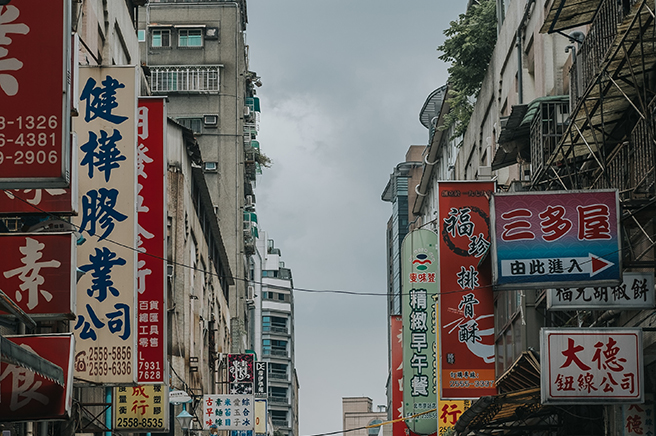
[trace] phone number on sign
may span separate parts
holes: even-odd
[[[163,418],[126,418],[118,417],[117,420],[116,427],[126,429],[138,429],[145,428],[143,429],[163,428]]]
[[[128,346],[116,346],[114,347],[91,347],[86,351],[81,351],[76,355],[75,364],[75,368],[77,372],[87,373],[90,376],[102,376],[111,375],[118,376],[131,374],[132,370],[132,349]]]
[[[0,131],[7,129],[10,130],[19,130],[13,137],[5,133],[0,132],[0,149],[5,146],[36,147],[37,149],[17,150],[13,149],[8,152],[0,150],[0,164],[7,163],[12,163],[16,165],[47,164],[56,164],[59,159],[58,151],[38,149],[39,147],[56,146],[57,136],[55,132],[48,133],[47,130],[57,130],[59,125],[57,116],[52,115],[50,116],[41,115],[37,116],[20,116],[11,120],[0,115]]]
[[[144,380],[153,381],[160,381],[162,376],[162,372],[160,368],[160,362],[152,361],[138,361],[138,373],[140,381]]]

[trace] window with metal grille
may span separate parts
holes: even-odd
[[[219,92],[219,66],[165,66],[151,67],[151,89],[153,93],[172,92]]]

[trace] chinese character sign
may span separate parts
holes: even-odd
[[[598,309],[602,310],[611,309],[648,309],[654,307],[654,272],[623,272],[622,281],[618,286],[600,286],[588,288],[560,288],[547,290],[547,309],[552,310],[583,310]]]
[[[68,78],[70,62],[70,2],[63,0],[13,0],[10,5],[0,6],[0,188],[62,188],[68,186],[70,169],[70,124]]]
[[[436,392],[436,329],[435,325],[436,315],[436,297],[438,289],[437,278],[437,235],[429,230],[422,229],[410,232],[404,239],[402,245],[402,261],[401,265],[402,285],[403,359],[403,416],[415,415],[436,408],[437,401]],[[434,411],[406,421],[407,426],[411,432],[421,435],[436,433],[437,425],[436,415]]]
[[[70,319],[74,314],[76,270],[76,257],[75,240],[72,233],[32,233],[28,234],[0,234],[0,287],[23,311],[36,318],[45,317],[51,319]]]
[[[235,394],[253,394],[254,368],[254,355],[250,354],[228,354],[228,368],[230,387],[230,393]]]
[[[113,431],[168,432],[169,422],[168,414],[169,408],[168,387],[163,384],[141,384],[136,386],[118,387],[113,388],[112,408],[113,414]]]
[[[620,238],[618,231],[618,202],[617,191],[596,191],[534,192],[529,193],[497,194],[492,197],[493,221],[493,273],[496,287],[502,289],[543,288],[547,287],[617,285],[621,276]]]
[[[214,395],[204,395],[202,404],[203,418],[203,429],[209,430],[211,425],[216,425],[219,431],[224,430],[253,430],[254,426],[254,405],[255,403],[253,395],[239,395],[218,394]]]
[[[137,105],[137,71],[134,67],[84,68],[80,69],[80,115],[75,121],[78,143],[80,214],[73,220],[88,241],[78,248],[78,267],[84,274],[77,283],[77,317],[73,324],[73,330],[76,336],[75,378],[96,383],[114,384],[131,383],[136,379],[136,301],[137,279],[136,275],[137,231],[137,156],[136,135]]]
[[[166,259],[166,186],[166,157],[164,136],[165,116],[165,102],[163,98],[139,98],[137,133],[138,137],[137,158],[137,203],[138,229],[137,246],[139,250],[137,268],[137,344],[138,354],[137,369],[139,382],[164,382],[168,380],[166,354],[166,264],[162,259]]]
[[[496,395],[494,363],[494,307],[491,283],[490,259],[487,255],[491,244],[489,225],[489,198],[494,191],[494,182],[440,182],[438,186],[439,198],[438,208],[440,289],[440,343],[441,399],[473,399],[485,395]]]
[[[36,354],[62,368],[64,376],[64,386],[59,385],[25,368],[5,363],[0,364],[0,420],[5,421],[52,420],[57,419],[65,419],[69,416],[72,405],[73,373],[73,355],[74,339],[72,334],[54,334],[56,335],[6,337],[12,342]]]
[[[655,434],[654,415],[654,394],[645,393],[645,402],[640,404],[627,404],[622,406],[622,425],[623,435],[628,436],[652,436]]]
[[[7,215],[14,215],[26,213],[50,213],[58,215],[69,215],[77,213],[77,198],[73,198],[72,190],[68,188],[51,188],[49,189],[17,189],[0,191],[0,214]]]
[[[257,396],[268,396],[268,362],[255,362],[254,387],[254,394]]]
[[[621,402],[642,403],[644,393],[643,382],[642,333],[640,329],[623,328],[613,329],[604,328],[596,329],[572,329],[568,328],[552,329],[542,328],[541,333],[541,387],[542,403],[572,403],[583,404]]]

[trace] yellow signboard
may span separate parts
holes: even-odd
[[[168,432],[169,428],[168,413],[169,409],[168,386],[161,384],[154,385],[143,385],[124,387],[116,387],[113,391],[113,430],[119,431],[123,430],[130,431]]]

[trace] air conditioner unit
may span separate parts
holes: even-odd
[[[255,296],[254,291],[255,293],[254,286],[250,285],[247,288],[247,300],[252,301],[253,301]]]
[[[246,195],[245,200],[245,207],[251,207],[255,206],[255,203],[252,195]]]
[[[204,165],[204,171],[207,172],[217,172],[218,170],[218,162],[205,162]]]
[[[244,115],[245,117],[249,117],[251,113],[251,111],[250,107],[246,106],[244,106]]]
[[[211,114],[209,115],[204,115],[203,118],[203,122],[205,126],[217,126],[218,122],[218,115]]]
[[[479,166],[478,173],[479,178],[482,179],[487,179],[491,178],[492,174],[491,166]]]

